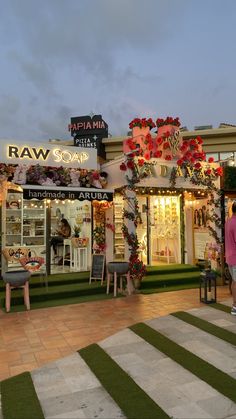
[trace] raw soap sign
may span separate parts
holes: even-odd
[[[97,169],[97,152],[92,148],[84,147],[79,149],[76,147],[66,147],[59,144],[54,145],[50,144],[28,143],[27,144],[16,141],[11,142],[9,141],[2,141],[2,149],[1,162],[7,164],[28,165],[35,165],[72,168]]]
[[[89,148],[93,148],[97,149],[98,156],[105,157],[105,149],[102,143],[102,138],[108,137],[108,127],[107,123],[103,120],[101,115],[95,115],[91,116],[87,114],[86,116],[74,117],[71,118],[71,122],[68,126],[68,129],[71,133],[74,139],[74,145],[78,147]]]
[[[104,276],[105,260],[105,255],[99,254],[94,254],[92,257],[92,265],[91,269],[90,280],[93,279],[100,279],[102,280]]]

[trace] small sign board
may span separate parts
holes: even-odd
[[[103,280],[104,276],[105,262],[105,255],[103,254],[93,254],[92,257],[92,263],[90,275],[90,283],[92,279],[96,280],[98,279]]]

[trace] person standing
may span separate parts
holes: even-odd
[[[227,262],[232,279],[231,289],[232,293],[233,303],[232,307],[231,312],[232,315],[236,315],[236,202],[234,201],[232,205],[232,217],[227,220],[225,224],[225,250],[226,262]]]

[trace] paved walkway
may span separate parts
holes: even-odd
[[[170,418],[179,419],[217,419],[236,419],[236,404],[218,390],[185,368],[179,363],[170,358],[128,328],[126,328],[97,343],[132,379]],[[103,387],[100,382],[78,352],[51,363],[32,372],[33,383],[46,419],[66,419],[107,418],[111,419],[126,418],[119,406],[108,392],[109,388]],[[231,377],[236,379],[236,367],[235,346],[175,317],[168,315],[144,321],[145,323],[171,340],[170,342],[176,343]],[[186,311],[224,329],[236,333],[236,319],[232,315],[207,306],[203,306]],[[116,372],[112,372],[114,381],[116,378]],[[231,304],[227,299],[226,304]]]
[[[58,360],[68,355],[74,356],[75,351],[92,343],[98,342],[135,323],[166,315],[172,312],[204,307],[204,304],[199,303],[199,289],[147,295],[136,295],[104,301],[78,304],[45,309],[33,310],[28,312],[8,313],[0,312],[0,380],[16,375],[24,371],[31,371],[53,361]],[[230,299],[228,286],[218,287],[218,302]]]

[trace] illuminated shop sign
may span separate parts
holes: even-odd
[[[23,189],[23,199],[36,199],[41,200],[46,199],[55,200],[53,199],[64,200],[68,199],[73,200],[79,200],[81,201],[86,200],[91,201],[96,200],[101,201],[105,200],[106,201],[113,201],[113,193],[108,191],[104,191],[100,190],[96,191],[87,190],[89,191],[79,190],[72,190],[68,188],[70,190],[59,190],[53,189]]]
[[[71,122],[68,126],[68,130],[70,131],[72,136],[74,139],[74,145],[78,147],[92,147],[96,149],[98,156],[105,158],[105,148],[102,143],[102,139],[108,137],[108,127],[107,123],[103,120],[101,115],[85,115],[87,116],[72,117]]]
[[[61,146],[58,144],[50,145],[52,144],[21,144],[16,141],[3,145],[3,154],[1,157],[1,162],[9,164],[17,164],[34,165],[38,164],[43,166],[64,167],[72,168],[97,169],[97,152],[92,148],[82,148]]]

